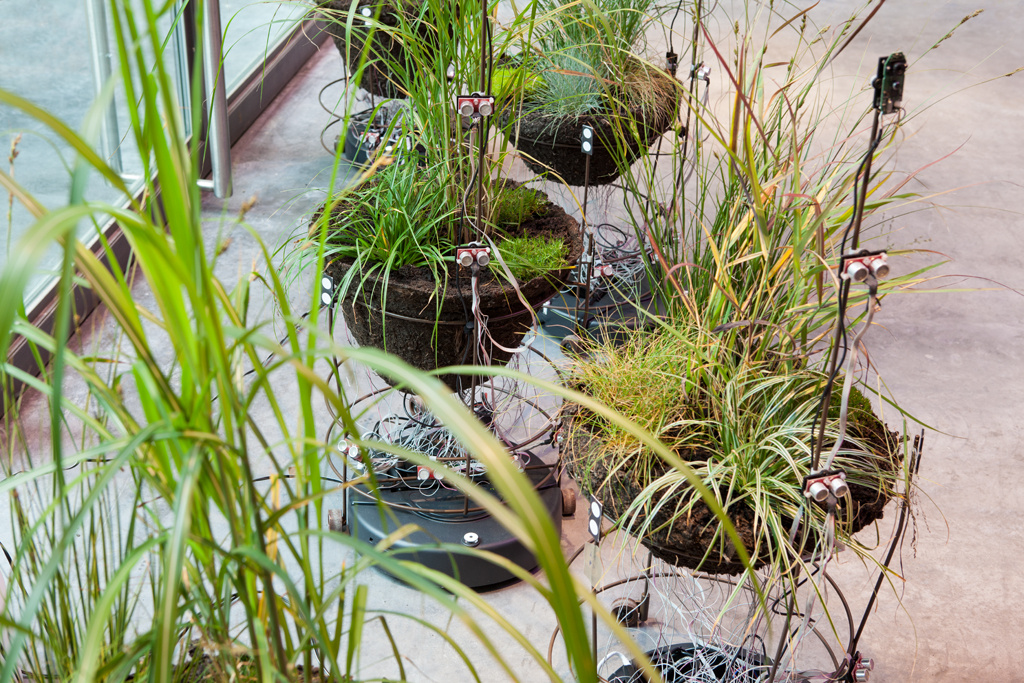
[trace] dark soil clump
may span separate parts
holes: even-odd
[[[356,284],[340,305],[347,325],[360,345],[381,348],[422,370],[474,362],[471,342],[475,332],[467,327],[467,321],[472,320],[470,271],[449,262],[447,282],[437,282],[427,268],[406,267],[393,271],[387,279],[372,274],[362,282],[362,290],[355,294]],[[491,267],[482,270],[478,286],[481,310],[488,318],[488,333],[495,343],[484,337],[492,364],[505,364],[513,355],[497,347],[516,349],[532,325],[533,315],[523,305],[514,289],[502,275],[498,263],[492,259]],[[548,203],[541,216],[528,220],[509,236],[543,236],[562,240],[567,248],[567,266],[518,285],[523,297],[535,308],[552,298],[563,285],[582,252],[582,242],[577,221],[556,205]],[[328,265],[324,271],[339,283],[352,264],[338,260]],[[440,377],[453,389],[469,386],[470,376],[444,375]]]
[[[597,113],[578,117],[554,118],[533,111],[538,105],[527,101],[522,106],[523,116],[517,121],[509,122],[514,112],[508,107],[501,114],[501,127],[509,130],[509,138],[521,154],[521,158],[529,169],[539,175],[555,172],[569,186],[582,186],[586,180],[586,155],[581,152],[581,134],[584,126],[590,126],[594,129],[596,140],[590,162],[589,185],[603,185],[614,181],[620,176],[620,161],[631,164],[648,151],[657,138],[666,132],[675,118],[679,100],[678,92],[672,87],[665,89],[664,99],[651,113],[639,108],[621,114]],[[637,121],[634,131],[631,121]]]

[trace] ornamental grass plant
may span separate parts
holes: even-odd
[[[493,267],[480,273],[482,280],[498,280],[507,299],[525,313],[533,304],[521,291],[530,283],[519,275],[550,279],[544,291],[560,285],[569,266],[578,258],[578,243],[561,233],[575,232],[574,222],[562,212],[553,212],[542,194],[521,188],[504,177],[508,147],[502,144],[497,117],[486,111],[467,117],[454,111],[459,96],[493,92],[496,64],[505,54],[524,51],[532,36],[536,6],[517,12],[509,25],[497,28],[492,6],[465,0],[455,3],[431,1],[388,18],[365,17],[355,4],[333,15],[334,26],[348,35],[378,33],[403,46],[401,58],[365,49],[351,69],[349,94],[344,103],[342,139],[352,130],[356,99],[352,95],[365,65],[385,70],[402,103],[387,120],[382,144],[370,154],[374,160],[348,187],[328,186],[326,202],[315,214],[307,234],[290,254],[294,273],[314,268],[323,243],[325,256],[338,280],[341,299],[370,298],[381,328],[386,325],[391,274],[411,267],[423,270],[435,295],[416,305],[414,317],[436,322],[445,317],[445,296],[452,291],[465,289],[468,297],[470,273],[461,273],[455,263],[457,248],[476,241],[491,249]],[[506,263],[502,255],[503,240],[536,237],[562,241],[565,250],[554,249],[539,257],[517,253],[514,261],[530,267]],[[524,84],[516,79],[505,79],[501,87],[504,97],[519,98]],[[442,346],[436,325],[430,344]],[[546,242],[518,241],[515,249]],[[501,318],[515,312],[514,307],[494,314]],[[374,106],[371,118],[384,111],[385,105]],[[511,336],[501,344],[517,346]],[[372,342],[387,347],[387,339]],[[564,252],[564,258],[549,257]]]
[[[839,260],[856,245],[889,250],[893,274],[878,283],[877,298],[923,283],[931,266],[900,273],[887,231],[886,212],[917,201],[886,163],[895,150],[905,118],[899,113],[882,117],[874,132],[871,87],[846,95],[833,91],[829,62],[872,17],[862,7],[834,27],[816,28],[813,9],[742,5],[734,18],[723,5],[693,4],[681,62],[696,67],[680,74],[686,93],[675,136],[665,136],[655,153],[636,162],[618,155],[624,204],[620,217],[635,234],[651,291],[649,313],[639,312],[636,329],[614,330],[615,343],[588,345],[570,367],[569,384],[650,430],[693,470],[735,522],[754,563],[731,562],[737,550],[693,496],[691,470],[678,470],[585,410],[571,409],[568,436],[581,485],[605,497],[624,529],[647,541],[656,555],[709,571],[743,572],[746,581],[755,565],[766,583],[795,581],[832,550],[832,538],[841,538],[872,564],[870,550],[850,535],[880,515],[885,501],[895,494],[909,500],[911,482],[910,445],[871,415],[869,402],[854,391],[850,415],[858,415],[844,435],[838,429],[839,382],[833,384],[827,351],[834,342],[837,353],[856,344],[854,330],[871,320],[861,313],[876,303],[865,285],[851,287],[840,279]],[[827,451],[838,440],[842,464],[865,503],[839,502],[834,536],[823,508],[806,504],[803,478],[819,467],[816,439],[823,396],[836,397],[825,421],[823,440]],[[662,547],[668,538],[687,543],[684,549]],[[892,403],[888,416],[903,422],[904,414]],[[846,334],[836,335],[840,309]],[[878,391],[860,384],[869,397]]]
[[[752,569],[766,566],[782,575],[796,567],[804,556],[819,557],[827,551],[825,508],[806,505],[802,481],[812,470],[817,415],[826,378],[824,372],[806,367],[785,371],[772,362],[754,363],[723,350],[723,339],[682,320],[632,332],[622,339],[591,348],[588,357],[574,361],[569,381],[600,402],[617,410],[648,430],[688,464],[734,522],[751,557]],[[735,559],[735,550],[686,475],[671,467],[628,432],[585,410],[577,408],[571,414],[569,457],[581,486],[597,495],[616,518],[663,559],[714,573],[739,573],[747,568]],[[839,399],[835,400],[825,430],[827,444],[843,438],[835,466],[846,471],[853,497],[841,503],[834,537],[868,558],[870,551],[851,535],[881,516],[881,508],[910,481],[903,467],[903,445],[874,415],[870,404],[858,391],[850,412],[850,425],[840,438]]]

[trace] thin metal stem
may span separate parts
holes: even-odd
[[[590,311],[590,304],[595,253],[595,239],[591,238],[588,245],[588,260],[586,266],[584,314],[581,322],[578,312],[578,299],[576,316],[577,334],[583,340],[588,326]],[[587,220],[587,210],[588,202],[591,156],[587,154],[585,162],[584,194],[582,208],[581,224],[582,238],[586,240],[588,231]]]

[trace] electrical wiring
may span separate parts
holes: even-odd
[[[837,313],[836,332],[833,345],[830,351],[829,372],[819,404],[816,421],[812,433],[816,433],[811,465],[812,471],[817,470],[820,458],[832,389],[836,376],[846,360],[848,345],[846,326],[846,311],[851,284],[849,280],[841,280],[837,301]],[[882,137],[879,130],[879,113],[876,108],[868,149],[856,170],[852,189],[853,209],[850,220],[843,232],[841,243],[839,273],[843,273],[847,251],[847,242],[853,232],[853,249],[857,247],[859,235],[858,230],[864,206],[863,196],[858,194],[858,186],[864,173],[864,193],[866,193],[871,159]]]
[[[480,297],[478,283],[478,267],[473,269],[471,276],[471,311],[473,316],[474,326],[474,360],[479,360],[482,365],[486,366],[490,365],[490,356],[487,348],[484,342],[484,331],[487,325],[488,316],[481,311],[480,304]]]
[[[847,427],[849,402],[859,347],[864,336],[870,327],[877,307],[877,284],[872,276],[868,276],[872,282],[867,303],[866,318],[860,331],[855,338],[850,353],[851,357],[846,369],[841,402],[839,432],[834,445],[828,456],[824,465],[824,469],[830,469],[845,439]]]
[[[602,583],[593,590],[604,604],[618,605],[646,603],[648,611],[645,621],[627,627],[634,642],[647,652],[664,680],[730,682],[767,681],[774,661],[779,680],[835,680],[829,672],[814,670],[806,672],[794,668],[791,653],[805,653],[813,644],[838,670],[841,665],[839,636],[817,600],[818,592],[839,597],[850,634],[853,630],[853,617],[848,604],[824,563],[813,563],[799,582],[775,581],[763,584],[768,610],[749,584],[732,577],[708,575],[679,569],[654,560],[646,548],[641,556],[647,558],[635,573],[628,573],[629,558],[637,558],[641,548],[623,548],[617,562],[626,561],[627,576]],[[596,653],[601,679],[618,683],[647,680],[632,665],[631,656],[610,632]],[[786,617],[781,646],[773,660],[768,657],[766,637],[780,628],[782,619]],[[792,604],[795,598],[806,601],[797,591],[814,596],[814,607],[779,609],[782,604]],[[570,566],[583,553],[586,543],[567,556]],[[553,646],[558,634],[557,626],[549,644],[548,661],[553,664]],[[790,617],[807,621],[803,628],[789,623]],[[604,572],[613,571],[605,560]],[[822,630],[817,624],[826,622],[830,624]]]
[[[829,561],[835,554],[835,517],[836,503],[835,499],[830,499],[825,521],[825,533],[820,545],[824,550],[824,556],[821,562],[821,573],[823,577]],[[819,595],[824,595],[826,581],[822,578],[820,584],[815,584],[814,590],[809,591],[800,625],[794,632],[793,638],[796,642],[800,642],[806,631],[811,626],[812,610]],[[790,647],[790,669],[795,666],[796,647]],[[780,651],[777,655],[773,666],[778,666],[781,656],[783,641],[780,641]],[[788,641],[788,632],[783,639]],[[773,674],[769,680],[774,680],[774,667]]]
[[[413,397],[405,396],[397,410],[384,410],[378,413],[377,419],[363,434],[364,441],[377,441],[424,454],[447,465],[453,471],[478,479],[486,476],[486,469],[482,463],[468,457],[466,449]],[[483,423],[489,427],[512,452],[521,469],[531,467],[535,454],[525,448],[527,444],[541,440],[545,431],[550,429],[555,419],[535,402],[522,394],[522,387],[513,383],[509,386],[491,385],[489,393],[474,393],[475,398],[465,398]],[[339,449],[346,458],[345,473],[341,472],[331,458],[330,465],[340,479],[349,479],[347,473],[350,469],[360,476],[367,472],[366,467],[371,466],[381,490],[412,488],[426,498],[433,498],[443,490],[454,491],[442,480],[426,472],[420,480],[420,469],[406,467],[396,455],[373,450],[353,456],[343,449]],[[520,429],[529,422],[525,414],[528,409],[545,420],[539,431],[517,440],[509,429]],[[479,310],[479,284],[475,274],[471,281],[472,306],[476,330],[486,331],[486,317]],[[341,373],[335,357],[332,362],[332,382],[340,382]],[[332,306],[328,308],[328,326],[333,337],[335,317]],[[353,405],[379,395],[386,390],[377,390],[359,399]],[[334,421],[328,430],[327,441],[338,422],[338,416],[330,409]],[[480,345],[482,338],[481,334],[473,341]],[[551,364],[541,353],[537,355]],[[505,397],[498,403],[498,396]]]
[[[453,471],[483,482],[488,470],[483,463],[470,457],[464,446],[432,415],[415,399],[405,397],[398,409],[384,409],[363,434],[363,442],[377,441],[405,450],[422,453]],[[366,464],[370,463],[383,490],[393,489],[414,490],[426,497],[432,497],[444,490],[455,492],[440,476],[423,467],[406,463],[392,453],[369,449],[353,454],[343,448],[339,451],[347,456],[347,466],[361,476],[366,470]],[[515,444],[499,421],[515,427],[526,421],[519,413],[524,409],[518,407],[517,412],[498,414],[494,411],[501,408],[489,397],[502,393],[497,386],[494,393],[479,393],[472,407],[480,420],[506,444],[521,469],[537,467],[531,464],[537,455],[525,447],[525,441]],[[511,403],[518,405],[531,402],[515,395],[515,390],[506,388]],[[539,467],[550,468],[545,463]]]
[[[652,572],[631,577],[631,581],[650,578],[651,613],[646,625],[630,632],[634,639],[646,649],[654,665],[664,680],[675,681],[742,682],[763,680],[767,661],[764,639],[744,626],[752,609],[752,602],[733,599],[731,607],[722,613],[721,607],[730,601],[729,583],[710,579],[700,579],[688,574],[666,574]],[[638,670],[621,668],[615,672],[601,671],[605,679],[618,682],[646,680]],[[628,660],[623,653],[613,650],[621,655],[619,661]],[[735,627],[727,626],[728,621],[735,621]],[[615,659],[606,655],[605,662]]]
[[[347,86],[349,77],[346,72],[346,75],[332,81],[323,86],[318,93],[317,100],[322,109],[333,118],[321,130],[319,137],[320,143],[324,150],[331,155],[335,155],[335,150],[331,150],[324,141],[324,136],[330,128],[343,120],[343,117],[338,116],[337,112],[327,107],[323,101],[323,96],[327,89],[340,82],[344,82]]]

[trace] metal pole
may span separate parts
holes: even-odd
[[[880,122],[881,111],[876,107],[874,114],[868,154],[865,159],[862,183],[862,189],[858,197],[859,202],[855,208],[855,221],[853,229],[852,242],[852,249],[856,250],[859,246],[860,231],[866,199],[869,187],[874,149],[878,144],[878,133]]]
[[[212,189],[216,197],[221,198],[231,197],[232,192],[230,146],[225,80],[222,61],[222,32],[219,0],[206,0],[203,6],[203,75],[210,116],[210,126],[207,146],[211,153],[212,165],[212,183],[200,181],[200,188],[206,190]]]
[[[583,340],[588,329],[591,293],[595,252],[595,240],[592,235],[588,247],[588,257],[586,268],[584,314],[581,322],[578,313],[578,299],[577,302],[577,335]],[[587,155],[585,161],[584,195],[582,209],[582,231],[583,239],[586,240],[588,235],[587,211],[591,156]]]
[[[93,78],[97,95],[101,93],[111,75],[111,54],[107,29],[107,21],[104,0],[89,0],[86,4],[87,21],[90,35]],[[116,173],[121,174],[123,170],[119,142],[119,135],[115,102],[111,100],[104,115],[100,143],[103,156]]]

